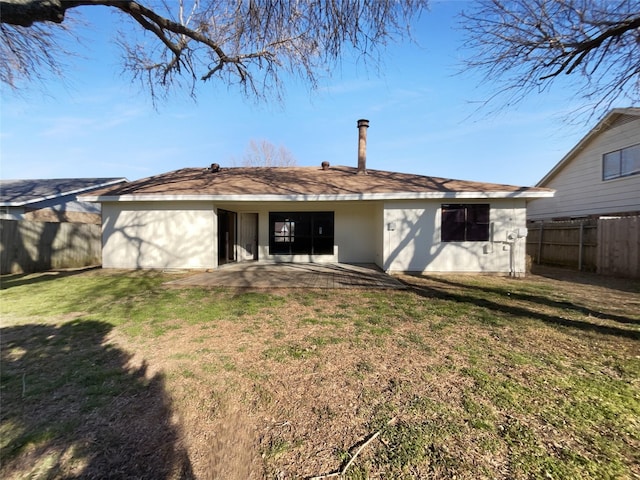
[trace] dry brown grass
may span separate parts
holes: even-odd
[[[54,430],[50,436],[35,439],[20,449],[5,447],[10,456],[0,472],[18,479],[33,473],[36,478],[136,477],[141,478],[303,478],[339,471],[368,437],[379,431],[381,435],[365,447],[347,472],[346,478],[566,478],[630,478],[640,476],[640,300],[638,283],[583,275],[566,278],[563,271],[550,270],[524,280],[489,277],[401,277],[411,287],[406,291],[328,290],[305,291],[166,291],[156,283],[144,288],[157,292],[151,299],[141,290],[113,299],[111,309],[75,314],[76,327],[92,318],[101,320],[90,329],[64,337],[65,313],[59,313],[37,338],[29,340],[42,316],[33,319],[28,328],[3,325],[3,432],[20,441],[19,426],[31,409],[52,403],[53,410],[29,425],[40,430],[57,415],[68,415],[73,428]],[[94,408],[70,399],[52,402],[47,395],[65,388],[86,395],[91,385],[68,382],[47,390],[24,407],[8,393],[20,388],[20,374],[43,361],[28,357],[49,334],[62,338],[67,346],[84,341],[116,369],[124,373],[125,388],[107,390]],[[3,312],[19,325],[19,313]],[[51,347],[50,353],[62,354],[62,346]],[[93,273],[104,286],[103,273]],[[56,451],[55,462],[44,460]]]

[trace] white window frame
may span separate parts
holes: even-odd
[[[602,180],[606,181],[633,175],[640,174],[640,144],[636,144],[631,146],[603,154],[602,161]],[[615,167],[615,173],[611,173],[611,167]]]

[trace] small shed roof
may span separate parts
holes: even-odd
[[[325,169],[317,167],[261,167],[207,168],[186,168],[128,183],[112,189],[106,189],[83,198],[95,201],[176,200],[229,200],[244,201],[293,200],[357,200],[423,198],[439,198],[536,197],[553,196],[553,191],[545,188],[525,187],[450,179],[377,170],[367,170],[367,174],[359,174],[356,168],[340,166]]]
[[[126,182],[126,178],[67,178],[65,179],[33,179],[11,180],[0,180],[0,206],[11,207],[17,207],[74,194],[78,194]]]

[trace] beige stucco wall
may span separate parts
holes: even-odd
[[[306,262],[329,263],[341,262],[346,263],[377,263],[376,259],[380,258],[377,242],[379,224],[376,220],[381,217],[382,203],[374,201],[352,202],[322,202],[245,202],[241,203],[221,202],[216,202],[215,207],[238,212],[245,212],[258,213],[259,217],[258,253],[259,261],[266,262]],[[269,255],[269,212],[280,212],[283,211],[334,211],[334,255]]]
[[[103,204],[103,255],[103,268],[214,268],[217,264],[217,246],[215,241],[217,224],[212,202],[182,202],[178,203],[160,202],[114,202]]]
[[[408,201],[386,202],[384,210],[384,270],[392,272],[410,271],[415,272],[460,272],[509,273],[520,274],[525,271],[525,238],[516,239],[515,242],[507,242],[507,233],[526,227],[526,209],[524,200],[511,199],[501,200],[492,199],[483,201],[474,201],[478,203],[490,203],[490,221],[493,225],[493,242],[440,242],[441,203],[456,203],[452,201]],[[457,203],[474,203],[470,201],[458,201]]]
[[[493,225],[493,242],[440,242],[440,205],[454,201],[426,200],[382,202],[374,201],[340,202],[245,202],[239,203],[217,202],[108,202],[103,204],[103,268],[183,268],[208,269],[217,267],[217,209],[258,214],[258,258],[262,262],[374,263],[388,271],[446,272],[497,272],[518,274],[525,271],[525,238],[520,238],[511,244],[507,242],[507,234],[525,226],[525,201],[516,199],[494,199],[476,202],[491,204],[490,219]],[[269,255],[269,214],[273,211],[333,211],[335,216],[334,235],[335,242],[334,255],[304,256]]]

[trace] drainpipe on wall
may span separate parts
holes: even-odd
[[[366,151],[367,133],[367,129],[369,126],[369,121],[365,119],[360,119],[357,123],[358,128],[359,132],[358,155],[358,164],[357,173],[367,175],[366,166]]]

